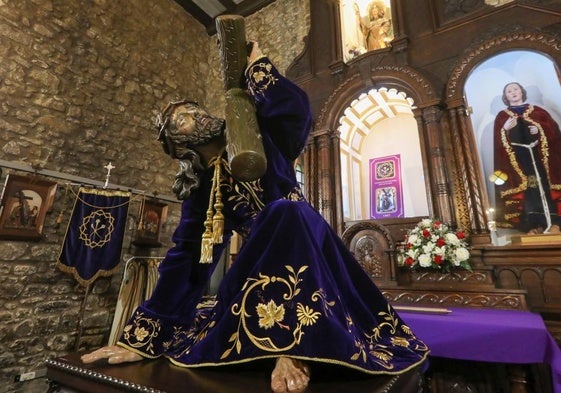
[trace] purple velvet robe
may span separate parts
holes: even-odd
[[[232,178],[225,159],[220,183],[224,204],[225,226],[224,245],[234,229],[246,235],[242,248],[220,284],[215,299],[203,301],[209,278],[223,250],[224,244],[214,246],[214,263],[199,264],[201,239],[214,169],[210,168],[201,174],[201,186],[183,203],[181,221],[173,236],[174,246],[160,265],[160,277],[152,297],[137,309],[125,328],[118,344],[149,358],[165,356],[175,364],[188,367],[228,365],[285,355],[304,360],[337,364],[372,374],[393,374],[403,372],[422,363],[430,351],[402,321],[329,225],[304,199],[296,181],[293,164],[303,148],[311,127],[311,116],[307,96],[302,90],[279,74],[267,58],[261,58],[246,71],[248,92],[254,99],[268,162],[266,174],[258,181],[242,183]]]

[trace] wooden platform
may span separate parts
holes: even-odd
[[[510,240],[513,245],[529,245],[552,244],[561,244],[561,234],[557,233],[544,233],[542,234],[529,234],[515,235],[511,236]]]
[[[50,388],[48,392],[73,393],[118,393],[123,392],[166,393],[262,393],[270,391],[269,378],[273,362],[261,363],[249,363],[243,366],[197,369],[191,369],[176,367],[164,359],[119,365],[112,365],[102,362],[86,365],[81,362],[78,353],[73,353],[63,357],[46,360],[47,374]],[[398,376],[370,376],[333,366],[312,366],[312,380],[305,393],[339,393],[343,392],[364,393],[418,393],[422,391],[422,376],[417,369]]]

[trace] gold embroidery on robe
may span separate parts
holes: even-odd
[[[248,89],[254,96],[258,95],[262,95],[270,86],[275,84],[278,80],[271,71],[273,68],[272,64],[265,62],[255,62],[249,67],[248,72],[249,77],[248,80]]]
[[[384,321],[379,324],[372,329],[371,334],[364,334],[364,340],[359,339],[355,339],[355,344],[357,351],[350,359],[355,361],[361,358],[363,362],[367,362],[368,354],[377,359],[376,363],[388,370],[394,369],[392,362],[394,355],[390,347],[379,342],[380,338],[389,335],[393,346],[410,347],[410,343],[415,337],[410,328],[406,325],[400,325],[396,315],[388,304],[388,311],[377,314],[382,317]],[[414,349],[429,350],[425,345],[421,348],[418,347]],[[399,331],[398,326],[402,326]]]
[[[144,353],[155,355],[152,340],[157,337],[161,329],[161,325],[159,320],[155,320],[151,318],[145,317],[143,313],[138,313],[130,324],[126,325],[123,331],[122,340],[131,347],[136,349],[143,348]]]
[[[225,160],[222,160],[224,168],[220,184],[224,190],[224,194],[228,194],[227,200],[234,203],[233,210],[236,211],[243,208],[247,208],[247,217],[255,217],[263,208],[265,204],[261,198],[263,191],[260,179],[250,182],[239,182],[233,177],[230,169]]]
[[[285,302],[294,301],[301,291],[299,286],[302,281],[302,277],[309,266],[302,266],[297,273],[291,265],[285,265],[287,276],[271,276],[260,274],[258,278],[248,278],[242,288],[243,295],[241,301],[231,306],[231,314],[239,318],[237,331],[233,333],[229,340],[232,345],[222,353],[221,359],[228,358],[233,351],[240,355],[244,344],[241,340],[241,331],[245,334],[254,346],[262,350],[270,352],[277,352],[286,351],[299,344],[304,333],[304,328],[316,324],[322,314],[308,305],[304,305],[300,302],[296,302],[296,311],[297,321],[296,326],[288,326],[285,321],[285,309],[284,304],[277,304],[272,300],[258,304],[255,311],[259,317],[258,326],[264,331],[260,332],[252,332],[246,319],[252,316],[252,310],[248,310],[246,305],[248,298],[254,291],[263,290],[266,286],[278,284],[285,288],[282,297]],[[263,334],[267,330],[276,325],[287,330],[291,330],[293,341],[282,346],[275,342],[274,338]],[[319,289],[314,293],[312,301],[317,302],[321,300]]]

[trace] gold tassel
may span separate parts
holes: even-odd
[[[204,264],[208,264],[212,263],[213,259],[213,246],[212,241],[211,234],[205,232],[202,239],[201,248],[201,255],[199,263]]]
[[[219,244],[223,242],[224,221],[224,217],[222,213],[217,212],[213,218],[213,244]]]
[[[213,179],[210,193],[209,198],[209,203],[208,208],[206,214],[206,219],[204,223],[205,231],[202,236],[201,245],[201,254],[199,262],[205,264],[212,263],[213,259],[213,219],[214,213],[213,209],[215,197],[216,179],[216,164],[215,167],[215,171],[213,175]]]
[[[201,247],[201,254],[199,263],[212,263],[212,252],[213,248],[212,235],[212,218],[213,214],[212,207],[212,200],[207,211],[207,217],[204,223],[205,228],[205,232],[202,236]],[[211,201],[212,199],[212,191],[211,194]]]
[[[220,155],[215,164],[215,183],[213,183],[213,187],[215,192],[215,200],[214,207],[215,213],[213,217],[213,244],[219,244],[223,242],[224,221],[224,217],[222,212],[223,206],[221,192],[220,188],[221,166],[220,167],[221,161]]]

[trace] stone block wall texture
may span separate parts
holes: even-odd
[[[117,167],[111,171],[110,184],[167,196],[178,164],[163,153],[155,140],[154,120],[159,110],[171,100],[186,97],[196,100],[218,115],[223,115],[224,102],[215,36],[209,37],[204,28],[172,0],[0,0],[0,159],[99,181],[104,181],[106,172],[103,166],[110,162]],[[14,375],[42,369],[45,358],[62,355],[75,350],[92,350],[108,341],[124,265],[111,277],[98,279],[88,290],[55,267],[73,205],[73,194],[67,191],[65,180],[46,178],[59,183],[53,207],[47,215],[41,241],[0,240],[0,392],[46,392],[45,378],[15,383]],[[248,38],[259,40],[261,46],[283,72],[301,52],[309,27],[309,6],[307,0],[278,0],[246,19]],[[141,199],[135,196],[129,210],[129,222],[123,246],[123,261],[133,256],[163,256],[170,245],[169,239],[179,219],[179,203],[169,202],[168,220],[161,232],[162,248],[137,248],[131,243]],[[1,167],[0,184],[4,183],[7,174],[26,174],[16,170]]]

